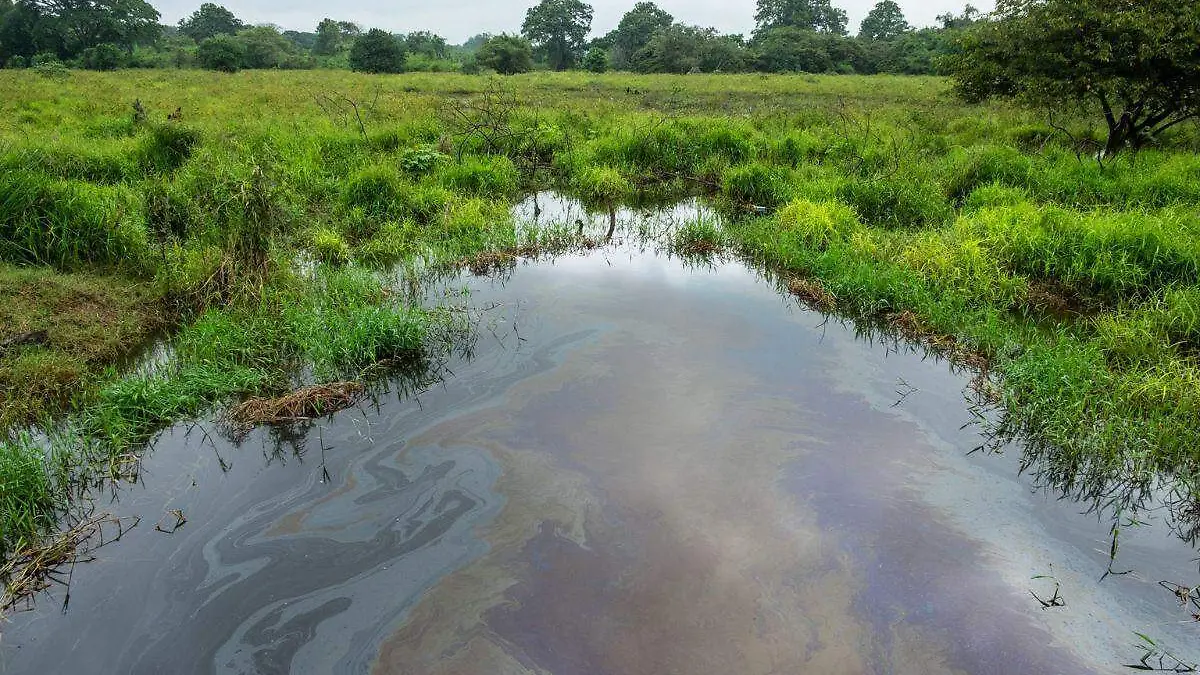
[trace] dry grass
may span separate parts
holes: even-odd
[[[271,424],[287,424],[307,421],[349,408],[360,402],[365,392],[364,386],[356,382],[338,382],[326,384],[315,385],[298,389],[284,396],[273,398],[252,398],[230,409],[226,415],[226,420],[234,431],[245,434],[256,427]]]
[[[69,602],[70,573],[63,579],[64,566],[78,562],[91,561],[90,552],[118,540],[130,529],[138,524],[138,519],[122,520],[109,514],[87,517],[75,525],[47,539],[23,549],[7,560],[0,570],[0,578],[5,580],[4,594],[0,598],[0,614],[14,609],[21,603],[31,601],[32,596],[57,584],[68,587],[63,603]]]
[[[788,291],[807,305],[822,312],[831,312],[837,308],[837,297],[817,280],[797,277],[788,281],[787,285]]]

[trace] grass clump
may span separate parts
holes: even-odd
[[[54,527],[56,513],[65,506],[64,496],[56,491],[50,476],[43,448],[25,432],[11,439],[0,440],[0,557],[7,559],[13,553],[36,543],[41,535]]]
[[[899,178],[882,178],[873,180],[860,179],[848,181],[841,186],[837,194],[839,199],[853,208],[864,223],[885,228],[909,228],[922,226],[935,227],[945,224],[953,215],[953,209],[935,186],[918,180]]]
[[[759,163],[730,167],[721,176],[721,192],[725,198],[736,204],[766,207],[775,207],[789,200],[791,189],[788,171],[782,168]]]
[[[62,181],[29,172],[16,171],[0,174],[0,259],[12,262],[52,266],[64,270],[78,269],[89,263],[110,266],[121,266],[136,270],[142,267],[148,249],[145,230],[130,212],[134,207],[128,193],[118,188],[104,187],[78,181]]]
[[[467,155],[458,162],[445,164],[438,172],[441,184],[449,189],[472,195],[495,197],[501,197],[514,194],[519,186],[520,177],[517,168],[508,157],[496,155],[490,156]]]

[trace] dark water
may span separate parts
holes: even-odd
[[[659,255],[620,247],[518,267],[509,280],[463,279],[485,316],[476,357],[452,364],[453,377],[415,399],[393,397],[341,414],[287,443],[262,430],[239,448],[183,425],[164,436],[144,466],[143,484],[122,492],[112,511],[145,519],[128,537],[74,570],[69,611],[61,613],[61,587],[4,626],[0,667],[12,673],[584,673],[707,674],[834,673],[1108,673],[1138,658],[1136,629],[1183,653],[1195,651],[1196,627],[1157,581],[1194,578],[1193,551],[1152,525],[1127,532],[1118,565],[1136,572],[1098,581],[1108,567],[1108,525],[1017,477],[1017,448],[1002,456],[966,455],[979,441],[962,393],[968,377],[920,354],[858,339],[851,329],[803,311],[737,263],[695,268]],[[154,531],[152,522],[172,509],[182,509],[189,522],[172,535]],[[1056,577],[1068,605],[1044,611],[1030,593],[1052,596],[1054,581]]]

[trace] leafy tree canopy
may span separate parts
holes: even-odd
[[[809,29],[814,31],[845,35],[848,19],[846,12],[839,8],[833,7],[830,0],[757,0],[757,11],[755,17],[757,25],[756,34],[775,27],[784,26]]]
[[[597,74],[606,72],[610,65],[608,52],[604,49],[599,47],[592,47],[586,54],[583,60],[582,65],[584,69]]]
[[[859,37],[866,40],[891,40],[899,37],[911,29],[899,5],[893,0],[881,0],[869,13],[860,26]]]
[[[242,63],[242,67],[250,69],[268,69],[284,67],[295,52],[293,44],[276,29],[268,26],[255,26],[243,30],[238,33],[237,38],[245,47],[245,53]]]
[[[1103,117],[1110,133],[1102,155],[1111,157],[1127,147],[1138,148],[1164,131],[1200,115],[1200,3],[1161,0],[1000,0],[994,18],[967,31],[961,41],[961,52],[951,60],[958,93],[975,102],[991,97],[1016,97],[1033,104],[1053,108],[1079,104]]]
[[[639,2],[628,12],[623,17],[612,35],[611,47],[617,50],[620,59],[626,60],[645,46],[656,33],[672,25],[674,19],[672,15],[661,9],[652,2]]]
[[[246,48],[244,43],[231,35],[221,34],[207,39],[200,43],[197,53],[197,59],[201,67],[206,69],[232,73],[240,69],[246,54]]]
[[[561,71],[573,66],[584,45],[591,26],[593,15],[592,7],[578,0],[543,0],[540,4],[528,10],[521,33],[537,48],[544,53],[551,68]]]
[[[501,34],[486,39],[476,52],[475,61],[479,67],[487,68],[501,74],[508,75],[526,72],[533,70],[532,47],[530,42],[519,36]]]
[[[405,62],[405,51],[401,41],[391,34],[380,29],[372,29],[356,40],[350,52],[349,61],[351,69],[355,71],[373,73],[398,73],[403,71]]]
[[[193,39],[198,43],[217,35],[234,35],[244,27],[244,23],[225,7],[210,3],[205,3],[189,17],[179,21],[179,29],[181,33]]]
[[[443,59],[447,57],[448,47],[446,40],[442,37],[428,31],[417,31],[406,35],[405,40],[406,50],[410,53],[423,55],[430,58]]]
[[[749,57],[740,37],[722,35],[712,28],[703,28],[676,23],[656,33],[645,47],[634,55],[632,66],[638,72],[657,73],[722,72],[738,72],[746,69]]]

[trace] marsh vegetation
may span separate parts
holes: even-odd
[[[63,81],[22,70],[0,74],[0,250],[5,343],[0,358],[0,413],[7,439],[0,447],[0,521],[3,555],[11,558],[46,542],[98,484],[134,479],[141,451],[170,423],[250,401],[261,416],[321,414],[380,374],[420,367],[462,333],[459,316],[419,304],[411,290],[438,272],[464,263],[488,272],[521,257],[584,243],[568,222],[561,230],[529,230],[514,219],[511,206],[525,194],[553,187],[601,213],[627,203],[703,198],[722,219],[700,219],[666,234],[663,243],[687,254],[735,254],[768,272],[815,308],[882,327],[953,356],[982,374],[982,392],[1005,412],[988,430],[996,442],[1020,437],[1028,449],[1025,468],[1119,520],[1165,485],[1182,535],[1194,540],[1200,439],[1200,129],[1181,123],[1138,150],[1097,162],[1079,150],[1079,138],[1105,141],[1089,118],[1055,119],[1005,103],[965,104],[938,78],[722,75],[688,77],[541,73],[502,79],[452,75],[365,76],[316,72],[75,72]],[[164,357],[134,368],[137,353],[157,343]],[[323,391],[335,392],[330,407],[288,394]]]

